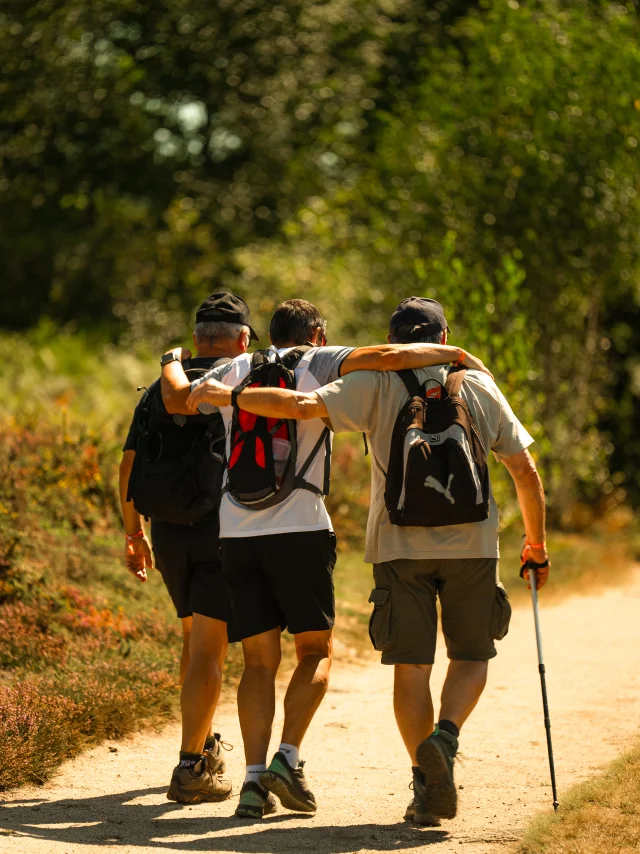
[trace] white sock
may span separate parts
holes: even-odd
[[[259,785],[259,780],[260,774],[266,770],[266,764],[258,764],[256,765],[246,765],[246,771],[245,782],[251,782],[255,783]]]
[[[285,743],[281,743],[278,750],[284,754],[290,767],[294,769],[298,767],[299,752],[299,748],[290,744]]]

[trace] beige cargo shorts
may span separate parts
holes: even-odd
[[[495,640],[500,640],[507,634],[511,615],[511,605],[498,576],[498,560],[494,558],[466,558],[462,559],[401,559],[374,565],[374,588],[368,601],[374,606],[369,625],[369,632],[374,648],[382,653],[382,664],[433,664],[437,637],[437,613],[436,600],[440,599],[443,630],[449,659],[465,661],[486,661],[496,656]]]

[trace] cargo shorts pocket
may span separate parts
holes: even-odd
[[[509,628],[512,611],[512,608],[506,592],[502,586],[496,584],[496,593],[493,607],[492,620],[492,637],[496,640],[501,640],[507,635]]]
[[[392,607],[391,598],[391,590],[386,588],[374,588],[371,593],[368,601],[374,605],[374,608],[369,621],[369,635],[374,648],[378,651],[382,652],[388,648],[392,641],[391,628]]]

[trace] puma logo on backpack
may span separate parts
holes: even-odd
[[[401,526],[436,527],[482,521],[489,516],[489,479],[486,453],[475,420],[460,393],[466,370],[451,370],[440,396],[429,395],[411,370],[397,372],[411,396],[398,415],[393,430],[385,493],[385,503],[392,523]]]
[[[235,389],[232,395],[233,413],[230,429],[230,449],[227,467],[227,480],[224,490],[239,505],[248,510],[263,510],[281,503],[296,489],[305,489],[321,496],[327,495],[329,491],[331,448],[330,430],[325,428],[308,457],[297,473],[298,447],[297,421],[293,420],[270,418],[255,415],[238,408],[236,401],[237,395],[246,387],[271,387],[289,389],[296,389],[295,369],[310,347],[306,345],[291,349],[281,357],[275,350],[257,350],[252,357],[250,374]],[[304,478],[324,445],[325,451],[324,486],[322,490]]]

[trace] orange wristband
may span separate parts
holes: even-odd
[[[127,543],[131,543],[134,539],[140,538],[144,538],[145,534],[143,530],[142,529],[137,532],[131,535],[127,534],[125,536]]]
[[[526,541],[525,545],[526,545],[533,549],[542,550],[546,550],[546,542],[544,542],[540,544],[533,544]]]
[[[452,363],[456,367],[462,364],[465,359],[466,359],[467,355],[466,351],[465,351],[461,348],[460,347],[461,354],[460,358]]]

